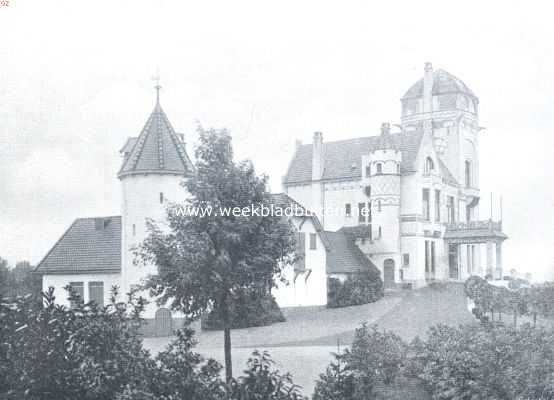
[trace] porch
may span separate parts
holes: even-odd
[[[466,247],[467,257],[467,269],[469,274],[489,276],[493,279],[502,279],[503,274],[502,259],[502,242],[508,238],[502,231],[502,222],[490,219],[483,221],[472,221],[465,223],[456,223],[447,225],[444,235],[444,239],[448,247],[448,261],[449,275],[450,279],[458,280],[462,279],[462,253],[460,250],[462,246]],[[479,255],[482,246],[486,246],[486,262],[484,271],[482,265],[474,265],[474,252],[476,248]]]

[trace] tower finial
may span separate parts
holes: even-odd
[[[156,74],[152,79],[156,82],[156,85],[154,87],[156,91],[156,104],[159,104],[160,91],[162,87],[160,84],[160,75],[158,70]]]

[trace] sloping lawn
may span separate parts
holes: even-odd
[[[404,292],[401,302],[381,317],[372,322],[377,323],[380,329],[393,331],[405,340],[409,341],[418,336],[424,336],[430,327],[440,323],[455,326],[470,323],[476,323],[476,319],[468,310],[463,284],[450,283],[439,288],[426,287],[418,290]],[[338,344],[347,345],[352,342],[354,335],[354,329],[337,334],[334,334],[308,340],[291,342],[283,344],[290,346],[330,346]]]

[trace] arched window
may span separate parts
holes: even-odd
[[[382,163],[377,163],[376,166],[376,174],[380,175],[381,173],[382,175]]]
[[[434,163],[431,157],[427,157],[425,163],[424,174],[426,175],[430,175],[434,169]]]

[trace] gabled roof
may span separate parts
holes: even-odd
[[[310,218],[326,249],[326,250],[330,250],[330,244],[322,225],[318,218],[316,214],[307,209],[293,199],[285,193],[274,193],[269,195],[269,199],[272,204],[283,209],[290,206],[296,206],[298,211],[300,210],[301,217]]]
[[[341,231],[335,232],[326,231],[325,233],[329,239],[331,250],[327,253],[326,264],[326,269],[328,274],[342,273],[347,274],[356,273],[375,266],[368,257],[367,258],[356,244],[353,238]]]
[[[362,175],[361,166],[361,157],[378,148],[381,141],[380,135],[332,142],[323,142],[324,165],[323,180],[361,179]],[[402,152],[401,173],[408,174],[416,171],[415,162],[423,134],[422,130],[413,132],[390,134],[389,139]],[[312,144],[298,146],[284,179],[284,184],[290,184],[308,182],[312,180],[312,154],[313,148]]]
[[[435,95],[449,93],[463,93],[475,98],[477,98],[473,91],[460,79],[448,72],[442,69],[433,70],[433,83],[432,94]],[[402,99],[422,97],[423,93],[424,79],[422,78],[410,87],[410,88],[405,94]]]
[[[121,269],[121,216],[111,216],[110,217],[88,218],[77,219],[62,236],[38,265],[35,271],[44,274],[72,274],[95,273],[119,273]]]
[[[155,107],[138,138],[129,138],[121,151],[125,156],[123,164],[118,174],[119,179],[129,175],[151,173],[184,175],[193,172],[193,166],[186,152],[184,144],[175,132],[162,108],[158,100]]]

